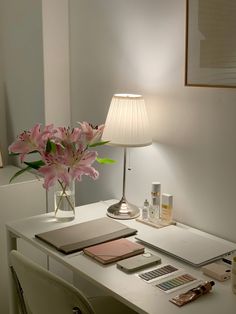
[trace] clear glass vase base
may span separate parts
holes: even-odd
[[[61,222],[65,222],[74,220],[75,216],[73,212],[69,211],[63,210],[58,209],[58,210],[55,216],[57,220],[57,221]]]
[[[68,185],[63,185],[63,183],[61,183],[61,188],[63,189],[54,192],[54,200],[55,216],[57,220],[57,221],[64,222],[73,220],[75,217],[75,196],[74,181],[73,181]]]

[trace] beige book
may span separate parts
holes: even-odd
[[[140,244],[136,243],[124,238],[120,239],[119,239],[100,244],[90,247],[83,249],[84,253],[92,257],[103,264],[107,264],[110,263],[139,254],[143,253],[144,251],[144,246]]]

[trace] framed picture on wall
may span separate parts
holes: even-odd
[[[185,85],[190,86],[232,87],[236,87],[236,38],[235,34],[236,26],[236,0],[186,0],[186,55],[185,78]]]

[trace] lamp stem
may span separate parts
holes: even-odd
[[[118,219],[131,219],[135,218],[139,216],[139,208],[136,206],[128,202],[125,197],[126,177],[126,157],[127,149],[128,148],[124,147],[124,152],[123,171],[123,191],[121,200],[117,203],[110,206],[107,210],[107,215],[113,218]]]
[[[126,161],[127,149],[128,148],[124,147],[124,154],[123,169],[123,189],[122,198],[125,199],[125,194],[126,178]]]

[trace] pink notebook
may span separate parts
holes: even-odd
[[[83,250],[85,254],[90,256],[92,257],[103,264],[107,264],[142,253],[144,252],[144,246],[140,244],[131,241],[125,238],[120,238],[122,239],[119,239],[104,243],[93,246],[86,248]]]

